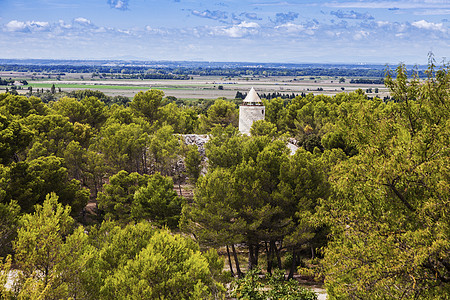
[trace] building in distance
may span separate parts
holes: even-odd
[[[243,102],[239,109],[239,131],[243,134],[250,135],[250,129],[254,121],[261,120],[265,120],[265,107],[260,98],[256,92],[253,87],[252,87]]]

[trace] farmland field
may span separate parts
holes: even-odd
[[[85,79],[86,74],[68,74],[59,80],[17,72],[6,74],[0,74],[3,78],[8,77],[20,80],[25,79],[32,88],[48,90],[54,84],[57,89],[59,88],[63,91],[69,91],[87,89],[98,90],[110,96],[120,96],[132,97],[140,91],[145,91],[149,89],[158,89],[164,91],[166,96],[171,96],[181,99],[215,99],[222,97],[233,99],[238,91],[244,93],[254,87],[259,94],[277,93],[286,94],[296,94],[307,93],[333,95],[343,92],[351,92],[357,89],[367,90],[372,88],[372,92],[366,93],[372,97],[376,96],[381,97],[387,96],[388,92],[384,85],[376,84],[350,84],[350,78],[346,78],[346,82],[340,83],[338,79],[334,77],[295,77],[258,77],[250,78],[246,77],[228,78],[216,76],[196,76],[189,80],[172,80],[150,79],[146,80],[128,79],[103,79],[97,78]],[[27,85],[17,92],[22,93],[27,93]],[[376,88],[379,93],[374,93]],[[6,88],[1,86],[0,90]]]

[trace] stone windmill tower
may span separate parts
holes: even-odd
[[[250,135],[250,129],[254,121],[261,120],[265,120],[265,108],[260,98],[256,92],[253,87],[252,87],[243,102],[239,109],[239,131],[243,134]]]

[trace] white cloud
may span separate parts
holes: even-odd
[[[237,26],[244,28],[258,28],[261,26],[258,23],[254,22],[248,22],[244,21],[238,25]]]
[[[288,23],[284,24],[274,27],[274,29],[280,31],[281,34],[290,34],[303,33],[311,36],[321,29],[321,27],[315,22],[309,22],[305,24],[300,24]],[[326,33],[326,29],[324,32]]]
[[[414,22],[411,25],[415,27],[421,29],[432,30],[444,32],[448,31],[444,27],[443,23],[436,23],[428,22],[425,20],[422,20]]]
[[[11,32],[21,32],[40,31],[44,31],[48,29],[49,27],[49,23],[47,22],[33,21],[28,21],[24,22],[15,20],[12,20],[5,25],[5,30]]]
[[[90,25],[91,23],[91,21],[87,19],[82,17],[77,17],[79,18],[76,18],[75,17],[74,22],[84,25]]]
[[[61,28],[68,29],[69,29],[73,26],[69,24],[64,24],[66,23],[62,20],[60,20],[59,19],[58,24]]]
[[[128,0],[108,0],[107,3],[111,6],[109,7],[114,8],[120,10],[127,10],[128,8]]]
[[[358,32],[352,37],[356,40],[360,40],[369,36],[370,33],[366,31],[365,31],[362,30]]]
[[[274,27],[276,28],[274,29],[279,29],[284,30],[287,32],[291,33],[300,32],[305,30],[305,26],[300,24],[288,23]]]
[[[40,28],[47,27],[50,25],[48,24],[50,23],[46,22],[33,21],[28,24],[28,25],[32,27]]]
[[[379,26],[377,27],[382,27],[390,25],[390,22],[386,21],[378,21],[375,23]]]
[[[11,32],[18,31],[22,31],[26,30],[27,26],[26,26],[25,22],[17,21],[18,20],[13,20],[11,21],[5,25],[6,30]]]
[[[258,33],[258,29],[261,28],[259,24],[255,22],[248,22],[244,21],[239,24],[231,27],[216,27],[215,30],[216,33],[224,35],[235,38],[239,38],[250,34],[254,34]]]

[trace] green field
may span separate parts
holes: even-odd
[[[146,90],[150,88],[151,87],[136,86],[114,85],[92,85],[72,84],[55,84],[56,88],[60,87],[61,88],[68,88],[89,89],[109,89],[128,90]],[[51,88],[53,84],[47,83],[32,83],[27,86],[30,86],[34,88]]]
[[[55,84],[56,89],[57,88],[83,89],[107,90],[146,90],[150,89],[169,90],[190,90],[196,87],[152,87],[128,85],[94,85],[72,84]],[[30,86],[34,88],[47,88],[47,89],[51,88],[53,84],[47,83],[32,83],[27,86],[24,86],[24,88]]]

